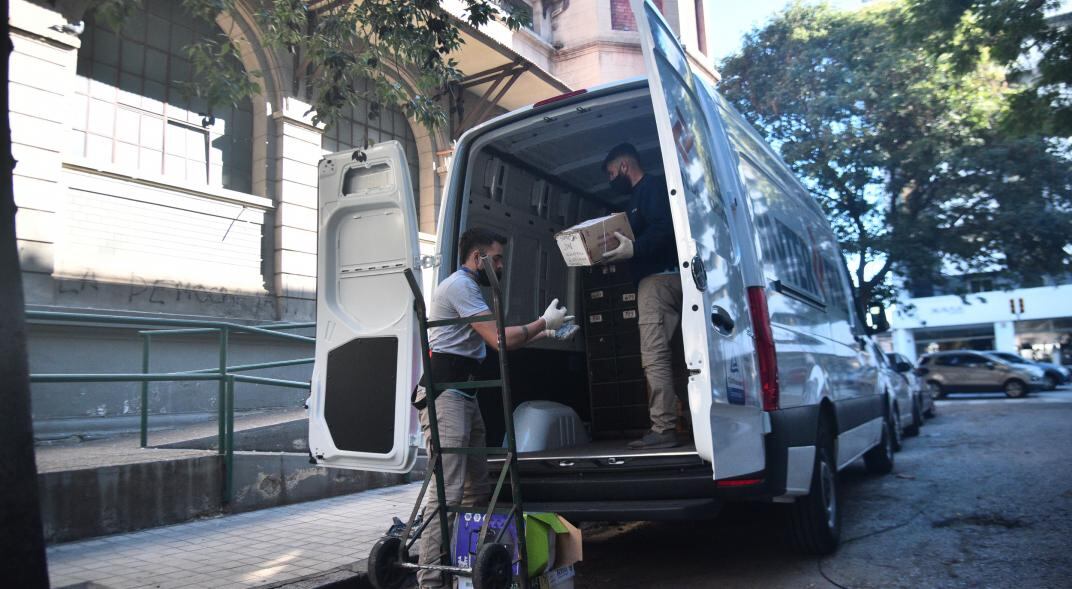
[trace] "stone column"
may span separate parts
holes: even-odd
[[[1015,327],[1013,321],[999,321],[994,324],[994,346],[996,351],[1018,353],[1017,344],[1015,334]]]
[[[310,116],[305,115],[311,106],[292,97],[284,99],[283,109],[272,114],[275,123],[276,143],[276,209],[274,235],[274,291],[279,301],[280,319],[299,321],[312,319],[315,314],[317,258],[318,202],[318,178],[317,165],[321,157],[322,126],[313,125]]]
[[[13,0],[10,4],[10,35],[15,50],[11,53],[8,88],[12,151],[17,163],[13,174],[14,196],[18,210],[16,218],[19,257],[23,276],[26,304],[51,304],[53,300],[52,278],[59,220],[66,188],[63,182],[62,154],[69,136],[71,110],[66,99],[73,94],[77,63],[77,50],[82,45],[76,35],[51,29],[68,23],[59,13],[42,6],[21,0]]]
[[[892,340],[894,352],[905,356],[914,362],[917,360],[916,348],[914,334],[911,329],[894,329],[892,332]]]

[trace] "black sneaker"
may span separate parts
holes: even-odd
[[[660,432],[649,431],[640,439],[632,441],[627,445],[631,449],[663,449],[676,447],[680,445],[676,432],[672,431]]]

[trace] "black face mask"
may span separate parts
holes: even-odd
[[[490,287],[491,285],[490,279],[485,270],[482,268],[478,270],[476,276],[476,280],[479,285],[487,287]],[[502,271],[496,271],[495,273],[497,280],[501,282],[502,278]]]
[[[627,195],[632,193],[633,186],[630,180],[620,167],[617,175],[609,183],[612,190],[618,194]]]

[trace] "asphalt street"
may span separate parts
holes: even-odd
[[[650,522],[585,525],[584,562],[577,564],[577,589],[666,587],[683,588],[931,587],[938,588],[1012,587],[1057,588],[1072,587],[1072,391],[1066,389],[1012,401],[999,394],[955,395],[938,403],[938,416],[927,422],[918,438],[908,438],[896,459],[894,474],[879,477],[866,474],[861,461],[842,472],[843,544],[835,554],[821,559],[797,555],[785,542],[780,505],[730,505],[716,522]]]

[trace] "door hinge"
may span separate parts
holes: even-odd
[[[441,262],[441,256],[438,254],[434,255],[429,255],[419,256],[417,266],[423,269],[430,269],[439,266]]]

